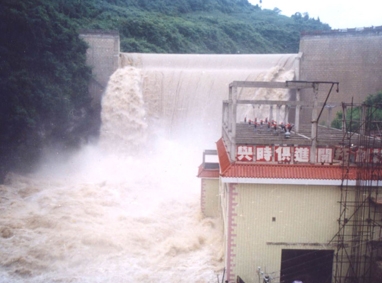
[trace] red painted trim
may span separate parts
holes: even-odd
[[[226,266],[227,274],[227,278],[229,282],[234,281],[236,276],[233,271],[234,264],[236,245],[234,241],[236,237],[236,228],[237,224],[234,223],[234,219],[237,214],[235,209],[238,204],[236,198],[238,194],[237,191],[237,184],[229,184],[228,208],[227,217],[228,217],[227,226],[228,224],[227,239],[227,268]]]
[[[205,215],[206,203],[206,186],[204,180],[205,179],[201,179],[201,203],[200,201],[201,205],[201,210],[203,214],[204,215]]]

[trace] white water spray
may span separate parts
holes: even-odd
[[[134,55],[125,68],[118,70],[111,78],[103,104],[101,136],[99,147],[88,146],[71,158],[43,163],[38,173],[28,176],[9,174],[6,185],[0,186],[0,282],[216,282],[218,274],[221,278],[224,259],[221,222],[217,219],[203,218],[200,211],[200,181],[195,177],[203,149],[207,147],[213,148],[214,142],[220,137],[221,103],[228,95],[228,85],[231,81],[251,79],[268,70],[268,65],[277,66],[278,70],[285,69],[293,55],[268,56],[269,62],[262,57],[208,56],[171,56],[149,55],[140,57],[144,62],[134,61]]]
[[[103,149],[117,153],[120,155],[131,154],[143,148],[145,144],[146,140],[147,129],[146,116],[142,94],[142,82],[140,70],[131,67],[117,70],[110,78],[107,89],[102,101],[102,121],[100,137],[100,145]]]

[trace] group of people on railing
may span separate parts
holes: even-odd
[[[279,128],[286,133],[288,132],[289,133],[292,131],[294,124],[281,122],[279,124],[274,120],[268,120],[268,118],[258,120],[257,118],[254,118],[254,120],[249,119],[248,121],[246,116],[244,119],[244,123],[247,123],[251,125],[254,125],[255,131],[257,127],[261,127],[261,128],[265,125],[266,125],[268,129],[272,129],[275,131]]]

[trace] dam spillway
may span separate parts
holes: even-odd
[[[228,86],[233,80],[252,81],[284,81],[294,79],[298,69],[298,54],[246,55],[206,55],[192,54],[188,55],[172,54],[152,54],[120,53],[121,68],[135,68],[141,71],[141,90],[147,113],[149,124],[154,124],[165,131],[166,135],[171,137],[180,136],[202,138],[211,142],[215,142],[221,133],[222,101],[228,98]],[[272,90],[259,90],[255,92],[240,93],[240,99],[268,99],[289,100],[289,95],[286,91]],[[241,114],[243,119],[249,110],[242,109]]]
[[[6,185],[1,186],[1,206],[2,216],[0,231],[2,247],[0,282],[53,282],[88,282],[112,280],[116,282],[136,281],[149,282],[171,281],[210,282],[216,281],[216,272],[222,273],[220,231],[217,223],[209,219],[201,221],[199,201],[199,182],[194,181],[195,169],[200,161],[200,151],[193,151],[176,143],[169,142],[162,146],[156,146],[156,153],[151,153],[151,159],[138,159],[102,156],[97,148],[86,148],[76,156],[64,162],[45,163],[37,174],[29,176],[9,175]],[[119,46],[111,38],[110,45],[96,49],[101,51],[100,57],[90,56],[96,62],[102,62],[103,51],[116,50],[109,57],[121,61],[120,73],[126,68],[134,68],[137,89],[131,92],[141,92],[147,125],[147,130],[152,128],[167,137],[179,137],[182,133],[197,142],[202,138],[206,139],[201,148],[211,148],[220,136],[221,101],[227,98],[228,84],[235,80],[262,80],[267,81],[292,79],[297,68],[296,54],[284,55],[172,55],[119,53]],[[340,90],[348,99],[355,88],[360,96],[380,90],[380,44],[382,37],[373,31],[373,36],[342,33],[338,36],[320,35],[305,36],[300,47],[304,57],[301,68],[301,79],[336,80],[343,86],[347,81],[364,82],[361,88],[346,87]],[[119,132],[117,137],[125,134],[122,128],[116,128],[111,121],[103,133],[107,137],[113,136],[110,131]],[[96,35],[93,44],[109,42],[105,37]],[[359,65],[358,72],[353,71],[355,54]],[[105,77],[109,77],[117,64],[113,63]],[[363,51],[358,53],[354,48],[354,40]],[[97,81],[102,89],[105,79]],[[154,146],[148,146],[147,152],[154,151]],[[372,63],[373,68],[367,68],[366,62]],[[365,48],[365,40],[372,42]],[[333,49],[333,40],[338,44]],[[171,154],[160,155],[159,151]],[[171,181],[177,175],[175,184]],[[177,165],[170,168],[171,163]],[[105,144],[110,145],[106,138]]]
[[[294,55],[237,55],[181,55],[122,54],[126,63],[111,76],[103,101],[100,145],[88,145],[71,157],[49,156],[40,165],[36,173],[25,176],[10,174],[1,189],[0,209],[3,213],[0,225],[2,248],[0,282],[53,282],[88,282],[112,280],[116,282],[136,281],[143,282],[212,282],[222,273],[224,256],[222,240],[222,226],[217,219],[205,219],[201,216],[199,182],[194,173],[200,161],[200,148],[212,147],[220,135],[221,125],[222,100],[227,99],[228,84],[233,80],[278,80],[285,81],[285,77],[294,76]],[[139,154],[130,155],[137,145],[143,147]]]

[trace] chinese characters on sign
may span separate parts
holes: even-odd
[[[273,156],[272,147],[270,146],[256,146],[256,161],[262,161],[267,162],[272,161],[272,154]]]
[[[236,160],[244,162],[267,162],[290,163],[306,163],[310,162],[310,147],[304,146],[279,146],[259,145],[255,146],[239,145],[237,148]],[[331,148],[327,147],[323,148],[318,147],[315,158],[315,162],[323,164],[333,164],[334,161],[366,162],[371,163],[376,163],[382,161],[382,150],[378,148],[359,148],[339,147]]]
[[[333,148],[317,148],[317,162],[320,163],[327,163],[332,164],[333,162]]]
[[[374,163],[380,162],[381,160],[381,149],[375,148],[371,149],[368,149],[369,162]]]
[[[275,161],[282,162],[290,162],[292,159],[292,150],[291,152],[292,147],[284,146],[275,146]]]
[[[247,146],[241,145],[237,147],[237,153],[236,157],[238,161],[253,162],[251,161],[260,162],[273,162],[271,161],[286,163],[294,162],[298,162],[302,163],[310,161],[310,147],[303,147],[295,146],[297,147],[285,146],[268,146],[264,145],[260,146]]]
[[[254,154],[253,150],[253,146],[238,146],[237,149],[237,154],[236,159],[239,161],[253,161]]]
[[[348,160],[349,156],[349,148],[337,147],[335,148],[334,159],[336,160],[343,161]]]
[[[308,147],[294,147],[294,161],[297,162],[309,162],[310,156],[310,148]]]

